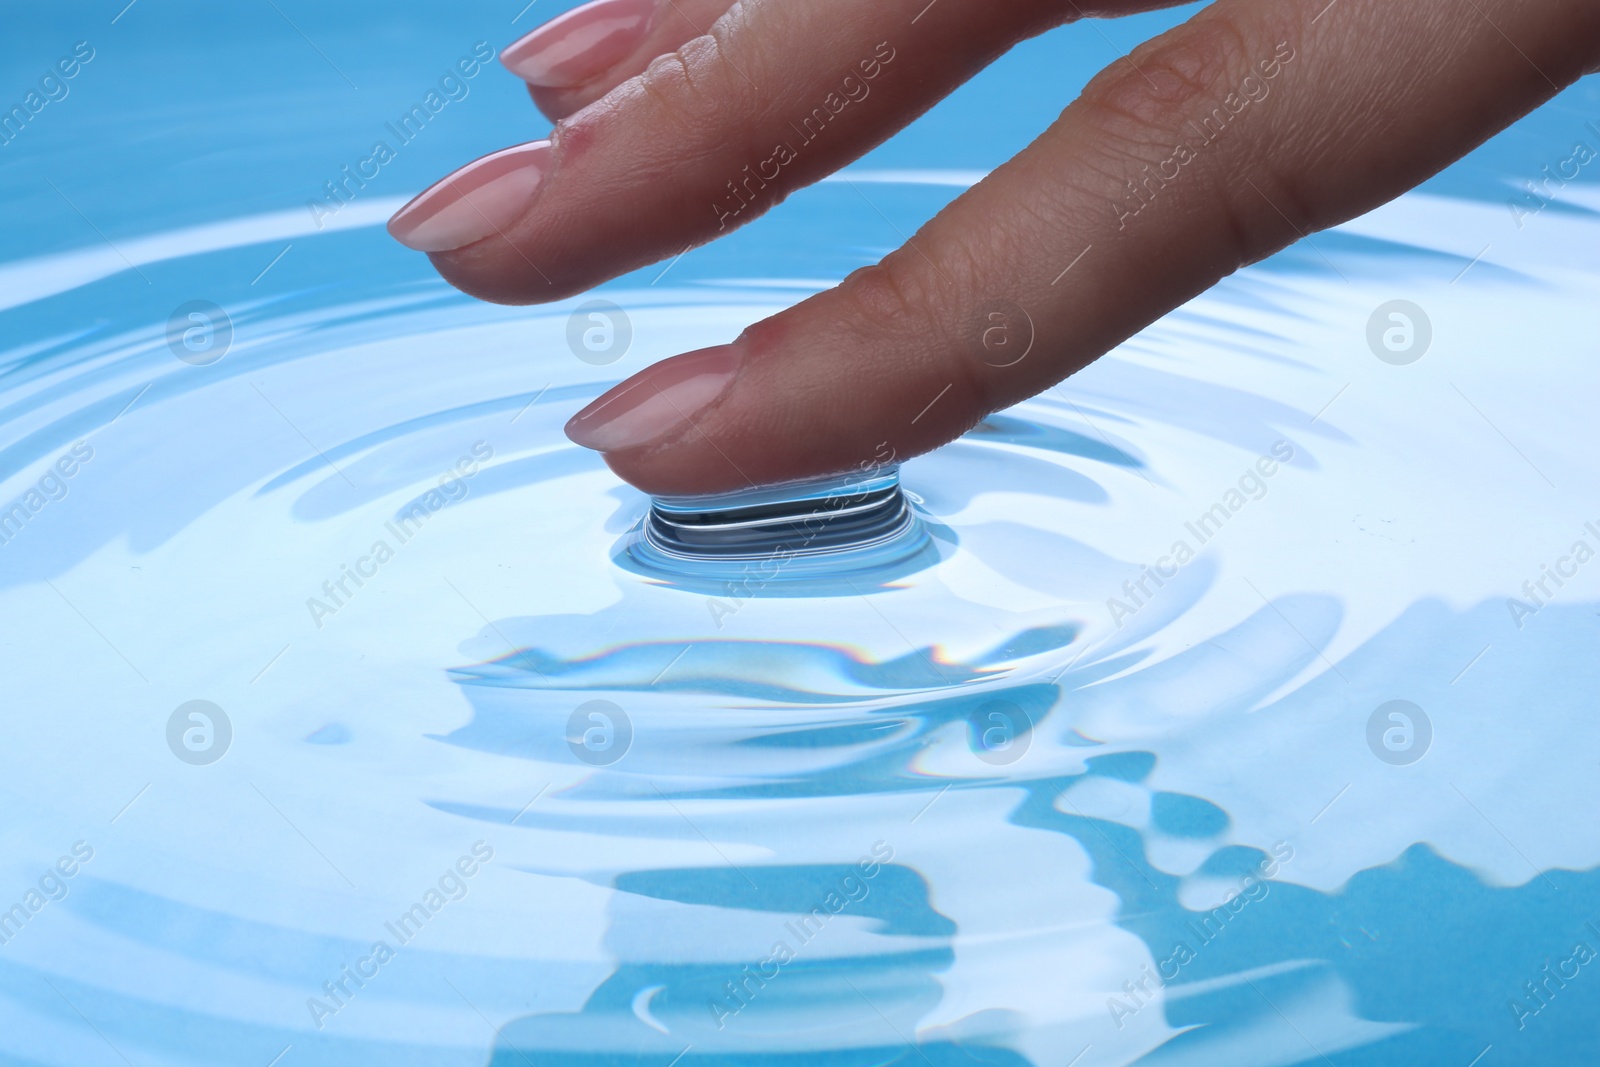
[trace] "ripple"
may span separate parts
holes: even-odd
[[[632,317],[635,347],[609,368],[572,359],[565,338],[571,307],[485,309],[428,286],[327,280],[269,298],[228,300],[235,346],[210,367],[176,362],[149,310],[73,329],[47,307],[85,307],[128,272],[94,254],[6,265],[20,332],[0,356],[0,501],[22,501],[27,515],[0,546],[0,599],[14,715],[0,792],[14,813],[0,907],[22,897],[75,840],[96,856],[0,945],[0,1034],[19,1062],[85,1062],[92,1044],[74,1009],[137,1059],[265,1063],[286,1045],[305,1063],[1066,1063],[1278,1063],[1358,1049],[1391,1062],[1463,1062],[1513,1033],[1506,1003],[1595,918],[1600,841],[1569,814],[1594,803],[1596,575],[1583,572],[1522,620],[1506,604],[1599,519],[1587,396],[1600,372],[1569,357],[1592,331],[1595,222],[1570,221],[1462,268],[1490,208],[1415,195],[1228,281],[1073,378],[901,470],[930,542],[918,558],[794,583],[628,569],[617,552],[649,504],[559,432],[570,411],[651,360],[723,340],[807,291],[808,265],[746,280],[604,291]],[[275,215],[151,236],[132,261],[200,276],[221,257],[290,233]],[[173,707],[203,697],[232,718],[232,748],[205,768],[171,758],[163,731]],[[1408,367],[1377,360],[1365,341],[1372,310],[1400,296],[1428,309],[1434,347]],[[1408,764],[1369,749],[1368,718],[1394,698],[1426,709],[1432,747]],[[1516,1046],[1552,1063],[1581,1045],[1589,991],[1572,983]],[[379,204],[324,243],[375,241]],[[93,453],[50,480],[79,441]]]

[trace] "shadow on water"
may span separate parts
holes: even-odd
[[[1159,752],[1107,743],[1066,753],[1083,757],[1078,773],[1005,774],[945,783],[958,790],[1020,789],[1009,823],[1070,838],[1089,857],[1093,882],[1116,894],[1119,925],[1146,945],[1149,961],[1104,992],[1103,1024],[1115,1030],[1158,1016],[1175,1032],[1138,1062],[1154,1064],[1291,1063],[1465,1065],[1491,1045],[1520,1062],[1565,1062],[1600,1053],[1600,954],[1600,870],[1532,869],[1518,885],[1495,884],[1421,839],[1325,891],[1284,879],[1308,846],[1286,838],[1260,848],[1234,843],[1235,809],[1259,804],[1262,783],[1236,770],[1237,796],[1204,797],[1163,788]],[[617,963],[578,1012],[533,1013],[504,1026],[491,1064],[502,1067],[525,1061],[571,1064],[1020,1064],[1034,1062],[1001,1040],[912,1039],[963,948],[963,931],[936,907],[934,886],[913,867],[867,855],[852,863],[635,869],[601,879],[612,891],[605,942]],[[1437,728],[1496,749],[1495,720],[1518,714],[1521,733],[1568,720],[1600,665],[1550,674],[1595,635],[1595,606],[1554,609],[1540,639],[1531,638],[1469,691],[1419,683],[1431,662],[1454,662],[1454,649],[1505,623],[1503,601],[1461,612],[1423,601],[1340,661],[1264,705],[1261,700],[1316,658],[1303,638],[1335,630],[1342,609],[1333,598],[1302,597],[1271,605],[1211,642],[1148,667],[1121,658],[1121,675],[1089,662],[1054,685],[1012,690],[1035,711],[1034,737],[1052,739],[1141,707],[1164,706],[1192,731],[1227,731],[1249,716],[1270,736],[1257,766],[1347,759],[1334,737],[1359,736],[1369,709],[1401,685],[1434,711]],[[782,784],[651,786],[662,799],[857,796],[938,786],[905,770],[942,727],[971,715],[972,696],[921,692],[901,703],[835,707],[830,723],[763,730],[769,707],[720,739],[726,766],[759,781],[775,751],[792,745],[829,749],[837,758],[820,768],[787,772]],[[549,715],[538,703],[552,691],[592,694],[648,673],[663,653],[616,649],[572,664],[541,653],[542,681],[512,680],[517,657],[461,675],[478,713],[450,742],[545,757]],[[677,694],[748,698],[740,665],[798,658],[818,673],[889,691],[929,681],[908,659],[867,665],[832,648],[744,648],[678,680]],[[692,948],[708,924],[732,913],[761,915],[772,941],[742,958],[719,955],[717,938]],[[638,835],[640,822],[591,810],[579,817],[543,812],[524,821],[545,830]],[[847,922],[874,936],[856,952],[848,940],[810,956],[812,936]],[[622,801],[636,792],[601,773],[571,794]],[[510,823],[515,812],[438,804],[467,818]],[[1194,845],[1202,858],[1175,874],[1172,843]],[[971,684],[990,659],[951,668],[956,688]],[[1065,630],[1022,643],[1031,652],[1072,641]],[[1138,798],[1120,814],[1098,813],[1108,795]],[[797,694],[762,692],[788,709]]]
[[[1600,837],[1594,828],[1600,633],[1591,589],[1513,629],[1493,571],[1595,500],[1589,419],[1598,167],[1528,203],[1521,191],[1590,143],[1598,87],[1586,78],[1396,204],[1245,270],[1064,383],[904,468],[921,507],[951,532],[931,558],[855,590],[753,593],[723,629],[706,605],[727,590],[617,574],[610,551],[645,505],[559,430],[583,402],[654,360],[711,344],[873,262],[1045,127],[1108,57],[1104,38],[1069,28],[1020,45],[844,176],[796,193],[754,226],[583,295],[626,306],[634,346],[605,368],[586,362],[567,333],[578,299],[534,312],[471,302],[382,230],[400,202],[529,121],[522,82],[487,72],[332,218],[318,214],[324,189],[479,36],[493,48],[576,0],[513,14],[502,3],[389,1],[375,49],[373,5],[11,4],[2,40],[20,94],[67,42],[91,37],[101,56],[4,151],[0,275],[0,593],[9,731],[0,756],[0,1060],[10,1066],[210,1063],[257,1067],[778,1064],[796,1067],[1173,1064],[1491,1067],[1599,1062],[1600,962],[1570,970],[1577,942],[1600,951]],[[1194,516],[1280,439],[1294,445],[1297,474],[1092,650],[1103,600],[1139,563],[1141,538]],[[438,508],[427,535],[324,627],[305,600],[407,511]],[[493,835],[497,870],[404,940],[386,929],[455,855],[461,833]],[[226,706],[236,731],[225,761],[197,768],[162,739],[172,709],[200,695]],[[599,698],[625,706],[636,728],[626,760],[587,767],[569,749],[573,708]],[[1391,366],[1364,335],[1375,307],[1404,296],[1438,327],[1426,361]],[[1428,710],[1434,745],[1419,763],[1394,767],[1368,746],[1372,709],[1400,697]],[[233,347],[201,366],[171,345],[171,315],[199,297],[224,310]],[[56,893],[39,876],[81,829],[100,857]],[[1188,8],[1118,20],[1130,46],[1189,17]],[[46,471],[81,440],[95,455],[64,489]],[[442,481],[479,439],[494,452],[469,485]],[[350,979],[378,938],[399,950],[376,978]],[[1290,594],[1233,597],[1241,565]],[[1002,700],[1011,759],[982,760]],[[1374,635],[1325,664],[1317,651],[1356,631]],[[455,652],[478,604],[497,623]],[[1362,553],[1375,524],[1404,544]]]
[[[1094,878],[1122,900],[1122,925],[1147,942],[1152,966],[1129,977],[1130,987],[1107,992],[1107,1016],[1124,1023],[1144,1010],[1162,1011],[1171,1027],[1188,1029],[1139,1062],[1153,1065],[1251,1062],[1248,1050],[1281,1049],[1284,1063],[1460,1065],[1469,1062],[1491,1043],[1515,1048],[1516,1062],[1563,1063],[1577,1050],[1600,1056],[1600,982],[1577,968],[1551,979],[1545,964],[1568,959],[1579,942],[1600,953],[1600,871],[1548,871],[1518,887],[1494,887],[1419,842],[1382,867],[1360,872],[1334,894],[1261,877],[1294,859],[1293,849],[1219,848],[1201,871],[1232,886],[1232,899],[1211,909],[1191,910],[1177,901],[1180,879],[1150,864],[1140,831],[1115,822],[1062,813],[1051,802],[1072,780],[1035,790],[1014,817],[1019,823],[1071,835],[1094,857]],[[1158,829],[1182,835],[1194,828],[1192,820],[1227,819],[1226,813],[1201,799],[1156,793],[1153,808]],[[1152,754],[1132,752],[1092,759],[1090,774],[1139,785],[1156,765]],[[1370,1044],[1341,1049],[1361,1028],[1328,1026],[1328,1018],[1345,1014],[1388,1026],[1368,1028]],[[1538,995],[1508,978],[1486,985],[1483,974],[1522,975],[1538,987]]]

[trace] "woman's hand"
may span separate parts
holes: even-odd
[[[659,362],[601,397],[567,424],[574,441],[599,450],[622,477],[649,492],[708,492],[841,471],[890,453],[905,458],[953,440],[987,414],[1049,387],[1241,266],[1398,196],[1600,64],[1600,5],[1591,0],[1222,0],[1103,71],[1032,145],[945,208],[900,250],[720,346]],[[443,180],[394,217],[391,233],[429,254],[447,281],[485,300],[520,304],[564,298],[749,222],[789,193],[849,163],[891,135],[1020,40],[1081,16],[1113,16],[1164,5],[1152,0],[882,0],[599,0],[562,16],[506,50],[501,61],[529,81],[536,103],[560,122],[550,141],[499,152]]]

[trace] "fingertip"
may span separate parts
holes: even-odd
[[[645,448],[613,453],[601,453],[602,460],[614,474],[640,491],[653,496],[690,496],[724,492],[755,487],[757,482],[738,467],[724,454],[712,450],[687,448],[663,451]]]
[[[538,87],[530,84],[526,86],[530,99],[540,114],[553,123],[559,123],[575,114],[590,102],[590,94],[585,94],[569,89]]]
[[[565,426],[566,435],[577,444],[606,453],[633,451],[695,430],[698,420],[729,393],[742,365],[741,353],[737,345],[720,345],[687,353],[656,363],[606,392],[574,416]]]
[[[657,0],[591,0],[539,26],[501,51],[500,63],[532,87],[551,89],[572,89],[597,81],[639,48],[657,17]]]
[[[461,249],[508,228],[526,210],[550,165],[551,143],[546,139],[508,148],[483,156],[434,183],[394,214],[386,225],[393,239],[414,250],[433,254]]]

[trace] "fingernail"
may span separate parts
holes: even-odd
[[[571,88],[596,79],[634,50],[643,39],[656,9],[656,0],[593,0],[542,25],[504,49],[499,57],[506,67],[534,87]]]
[[[474,243],[511,225],[528,206],[549,164],[550,141],[538,141],[501,150],[469,163],[419,194],[388,221],[389,234],[406,247],[423,252],[449,251]]]
[[[721,345],[674,357],[655,365],[608,391],[573,417],[565,426],[566,435],[579,445],[605,453],[646,444],[674,430],[685,428],[725,393],[737,373],[740,360],[734,345]]]

